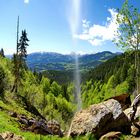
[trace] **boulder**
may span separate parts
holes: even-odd
[[[130,115],[132,114],[133,110],[133,108],[131,107],[129,108],[128,108],[125,110],[124,111],[125,115],[130,119]],[[138,119],[140,116],[140,106],[138,106],[137,109],[134,119]]]
[[[134,121],[132,123],[131,130],[131,134],[134,136],[140,136],[140,123],[139,119],[140,115],[140,106],[138,106],[134,117]],[[134,112],[133,107],[131,107],[125,110],[124,111],[125,114],[129,119],[131,122],[131,117],[130,117],[133,113]]]
[[[138,136],[140,132],[140,131],[136,126],[132,125],[131,128],[131,134],[134,136]]]
[[[0,140],[25,140],[20,136],[18,136],[11,132],[3,132],[5,133],[1,133],[0,136]]]
[[[111,99],[110,100],[97,104],[91,105],[90,107],[75,114],[74,118],[72,122],[70,135],[72,136],[86,134],[84,133],[92,132],[95,136],[99,138],[102,135],[108,132],[113,131],[130,132],[131,130],[131,124],[127,117],[123,112],[121,106],[121,105],[117,100]]]
[[[52,121],[48,121],[47,125],[50,130],[52,131],[53,135],[56,135],[63,136],[63,134],[60,128],[60,127],[59,123],[55,120],[50,120]]]
[[[31,126],[28,128],[26,129],[33,132],[37,134],[40,134],[45,135],[49,134],[53,135],[52,131],[49,129],[47,125],[45,120],[42,119],[38,121],[37,120],[35,121],[36,120],[32,121],[32,122]]]
[[[120,140],[120,137],[122,133],[120,132],[110,132],[102,136],[101,137],[99,140]]]
[[[58,122],[54,120],[52,120],[46,123],[46,121],[42,119],[38,121],[36,121],[31,125],[32,126],[27,129],[35,133],[45,135],[49,134],[54,135],[59,135],[60,137],[64,135],[63,134],[60,128],[60,126]]]

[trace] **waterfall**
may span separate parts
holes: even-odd
[[[74,49],[75,50],[76,50],[77,45],[77,41],[74,37],[75,33],[76,35],[79,27],[80,18],[81,10],[81,0],[70,0],[70,6],[68,10],[69,14],[68,15],[68,19],[71,32],[73,45]],[[74,81],[75,87],[75,98],[77,105],[77,111],[81,110],[82,106],[81,95],[80,80],[79,62],[79,60],[77,52],[75,51],[75,66],[74,79],[75,83]],[[72,121],[69,129],[68,136],[69,138],[71,130],[72,125]]]
[[[80,80],[80,76],[79,65],[79,61],[78,54],[75,54],[75,73],[74,78],[75,76],[75,89],[76,97],[75,95],[76,99],[77,107],[77,111],[81,110],[82,105],[81,98],[81,93]]]
[[[74,48],[72,49],[76,50],[77,45],[77,41],[74,37],[75,34],[77,34],[79,26],[81,11],[81,0],[70,0],[70,6],[68,12],[69,10],[68,19],[68,20],[70,28],[72,38],[72,42],[74,43],[72,43]],[[75,66],[74,79],[75,83],[74,81],[75,87],[75,98],[77,105],[77,110],[78,112],[81,108],[81,103],[82,105],[81,99],[81,95],[80,80],[79,65],[78,55],[76,51],[75,52]]]

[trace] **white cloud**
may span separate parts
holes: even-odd
[[[102,40],[98,39],[92,39],[94,40],[89,40],[89,44],[90,43],[94,46],[98,46],[102,44],[104,42]]]
[[[79,39],[88,41],[91,45],[95,46],[102,45],[105,41],[112,40],[113,40],[115,36],[115,32],[116,33],[119,26],[120,25],[116,24],[117,13],[115,9],[108,9],[109,13],[110,11],[111,17],[107,17],[107,19],[105,20],[107,20],[105,25],[104,26],[102,25],[92,24],[94,25],[90,26],[90,22],[86,20],[87,19],[82,20],[82,24],[83,30],[82,34],[78,34],[74,35],[74,37]]]
[[[29,0],[24,0],[24,3],[28,4],[29,2]]]

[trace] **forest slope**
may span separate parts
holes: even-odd
[[[83,104],[84,106],[88,106],[91,104],[100,102],[109,98],[113,96],[119,95],[125,93],[127,93],[131,95],[135,94],[136,80],[136,71],[134,65],[134,53],[132,52],[128,52],[130,53],[125,53],[121,55],[113,57],[104,63],[103,63],[94,69],[90,70],[83,79],[84,82],[82,88],[82,94]]]

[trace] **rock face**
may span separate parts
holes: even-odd
[[[81,111],[75,114],[74,118],[72,122],[71,132],[70,133],[71,136],[80,135],[84,134],[88,132],[92,132],[96,137],[99,137],[104,134],[111,131],[117,131],[126,132],[130,132],[130,123],[128,119],[122,110],[121,105],[119,102],[113,99],[110,99],[110,100],[97,104],[92,105],[87,109]]]

